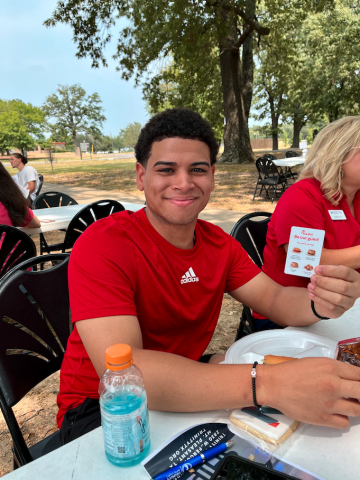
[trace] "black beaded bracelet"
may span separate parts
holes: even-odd
[[[327,317],[322,317],[319,315],[318,314],[315,309],[314,301],[312,299],[311,301],[311,308],[314,315],[318,318],[322,320],[328,320],[331,318]]]
[[[259,410],[263,407],[262,406],[257,403],[256,396],[256,386],[255,382],[256,376],[256,366],[259,364],[257,363],[259,362],[255,361],[252,368],[253,368],[251,372],[252,380],[253,399],[254,404],[257,409]]]

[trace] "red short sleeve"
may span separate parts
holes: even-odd
[[[26,227],[30,222],[34,216],[34,215],[33,211],[29,208],[28,209],[28,213],[22,226],[22,227]]]
[[[278,247],[285,244],[289,243],[290,234],[292,226],[306,227],[316,229],[324,229],[324,207],[323,196],[320,189],[313,182],[303,181],[292,186],[288,189],[280,200],[277,206],[272,220],[276,241]]]
[[[70,303],[73,323],[80,320],[110,316],[123,315],[137,315],[134,299],[134,294],[131,283],[130,276],[131,276],[129,259],[130,255],[124,255],[127,246],[122,246],[121,250],[114,252],[114,248],[108,248],[114,244],[110,229],[92,232],[91,226],[86,231],[77,241],[72,251],[69,266],[69,283]]]
[[[261,272],[262,271],[258,268],[238,241],[232,238],[229,239],[232,251],[232,262],[229,269],[225,287],[225,291],[230,292],[240,287],[245,284]]]

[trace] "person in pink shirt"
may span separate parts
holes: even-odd
[[[39,228],[41,223],[28,206],[28,202],[24,197],[16,184],[1,162],[0,163],[0,224],[5,225],[16,226],[14,227],[24,226],[32,228]]]

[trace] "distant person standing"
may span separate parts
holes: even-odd
[[[19,153],[13,153],[10,158],[10,163],[12,168],[16,168],[20,171],[12,177],[15,182],[20,188],[25,197],[25,198],[29,198],[32,203],[36,197],[36,192],[39,186],[40,180],[37,172],[34,167],[27,165],[28,161],[26,157]],[[28,189],[29,193],[26,192]]]
[[[39,220],[28,206],[27,201],[21,193],[19,189],[12,180],[11,176],[0,161],[0,224],[18,227],[39,228],[41,225]]]

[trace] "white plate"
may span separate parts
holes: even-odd
[[[318,335],[309,333],[284,329],[286,330],[271,330],[255,333],[247,336],[239,340],[232,345],[227,352],[225,358],[225,363],[230,364],[251,364],[257,361],[261,364],[265,354],[270,355],[288,356],[297,358],[314,357],[323,357],[334,358],[337,341]]]

